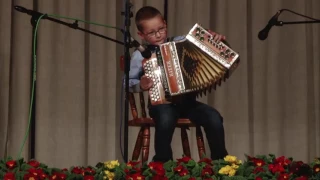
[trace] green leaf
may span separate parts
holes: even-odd
[[[39,167],[44,169],[49,167],[45,164],[41,163],[40,163]]]
[[[5,158],[3,162],[5,163],[10,160],[12,160],[14,159],[10,156],[9,156]]]
[[[173,173],[175,172],[166,172],[166,174],[165,174],[168,179],[169,179],[173,178],[175,174]]]
[[[21,158],[17,160],[17,162],[20,166],[21,165],[24,163],[24,159],[22,158]]]
[[[70,174],[67,178],[67,180],[71,180],[76,179],[76,175],[74,174]]]
[[[144,176],[148,176],[152,175],[152,173],[150,169],[146,169],[146,170],[142,172],[143,177]]]
[[[18,179],[23,179],[24,175],[29,173],[24,171],[23,171],[19,171],[15,173],[15,177]]]
[[[244,170],[244,176],[248,176],[253,172],[254,168],[255,167],[251,166],[247,168]]]
[[[202,170],[197,164],[191,171],[191,175],[196,177],[201,175],[201,170]]]
[[[170,160],[171,161],[169,161],[165,163],[164,164],[163,166],[166,171],[171,171],[175,164],[174,162]]]
[[[103,168],[104,167],[104,163],[100,162],[98,163],[97,163],[95,167],[99,168]]]
[[[24,171],[28,170],[29,169],[33,167],[28,164],[22,164],[21,166],[21,170]]]
[[[1,171],[0,172],[0,178],[3,179],[3,178],[6,173],[7,172]]]
[[[190,175],[187,175],[180,178],[182,180],[188,180],[190,177]]]
[[[0,165],[0,169],[7,170],[7,169],[6,165],[1,163]]]
[[[186,165],[187,167],[191,167],[191,168],[195,166],[196,164],[196,162],[192,160],[190,160]]]

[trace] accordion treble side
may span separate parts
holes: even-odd
[[[214,37],[206,30],[198,24],[195,24],[186,36],[181,40],[164,43],[159,46],[149,59],[144,59],[142,65],[146,76],[153,80],[153,85],[149,90],[149,94],[152,105],[159,104],[170,103],[170,99],[175,96],[191,92],[196,92],[201,93],[210,90],[218,85],[221,85],[221,82],[226,80],[238,66],[240,61],[239,54],[233,50],[222,41],[217,42],[213,40]]]

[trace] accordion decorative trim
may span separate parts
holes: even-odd
[[[212,57],[222,65],[228,69],[229,69],[238,58],[240,55],[228,47],[222,42],[214,42],[213,39],[213,35],[211,34],[206,30],[198,24],[195,24],[188,34],[187,34],[186,38],[205,52]],[[221,50],[225,49],[227,48],[226,52]],[[216,53],[220,51],[220,55]]]

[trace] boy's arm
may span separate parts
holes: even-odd
[[[144,59],[139,51],[134,51],[132,55],[130,63],[129,80],[129,90],[133,92],[137,92],[141,91],[140,86],[140,78],[143,72],[142,65],[142,60]]]

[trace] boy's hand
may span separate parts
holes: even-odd
[[[153,80],[150,78],[144,75],[143,75],[140,80],[140,85],[141,89],[146,90],[147,90],[151,88],[153,84]]]
[[[226,40],[226,37],[223,35],[217,33],[210,30],[208,30],[209,33],[213,35],[214,39],[214,41],[217,41]]]

